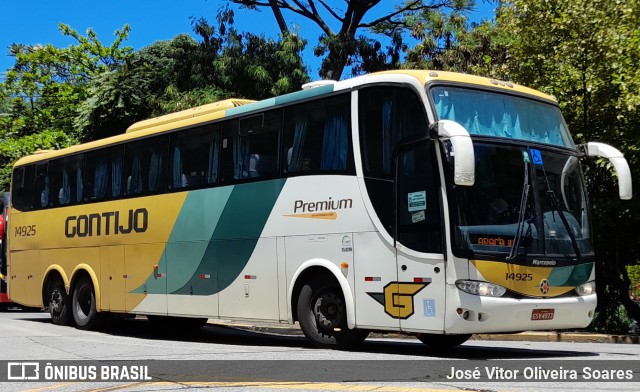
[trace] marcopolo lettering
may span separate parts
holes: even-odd
[[[117,234],[142,233],[146,231],[148,227],[148,211],[144,208],[133,210],[127,212],[113,211],[84,215],[72,216],[67,217],[65,221],[65,234],[67,238],[97,236]]]
[[[328,200],[324,201],[309,202],[305,202],[302,200],[296,200],[294,203],[294,213],[301,212],[303,213],[308,212],[312,212],[333,211],[343,209],[349,209],[353,207],[353,203],[352,199],[348,199],[334,200],[330,197]]]

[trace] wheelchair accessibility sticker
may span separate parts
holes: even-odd
[[[435,299],[425,299],[423,300],[423,304],[424,316],[427,317],[436,317],[436,310]]]

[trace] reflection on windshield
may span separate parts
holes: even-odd
[[[524,147],[500,146],[476,142],[474,146],[476,157],[476,185],[469,187],[455,187],[453,191],[454,202],[455,240],[458,249],[480,253],[498,253],[515,256],[524,254],[574,257],[593,254],[590,238],[585,192],[578,160],[573,156]],[[530,186],[529,196],[523,199],[523,188],[527,182]],[[525,161],[531,154],[532,160],[525,172]],[[514,239],[518,240],[517,249],[513,249]],[[520,238],[515,237],[520,223]],[[526,180],[523,173],[528,173]]]
[[[472,135],[491,136],[531,141],[538,143],[544,143],[567,147],[574,146],[559,109],[552,105],[533,100],[497,92],[477,90],[467,88],[446,86],[436,86],[429,89],[439,119],[446,119],[458,122]]]

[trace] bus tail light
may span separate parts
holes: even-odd
[[[456,283],[457,288],[467,293],[480,296],[501,297],[506,293],[506,288],[502,287],[502,286],[486,282],[482,282],[469,280],[457,280]]]

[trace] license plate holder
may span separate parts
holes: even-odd
[[[538,321],[553,320],[555,312],[555,309],[551,308],[549,309],[533,309],[531,315],[531,320],[534,321]]]

